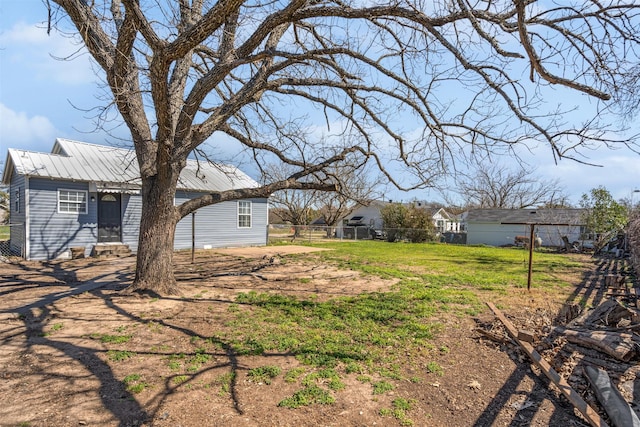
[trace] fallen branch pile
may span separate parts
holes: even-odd
[[[578,409],[588,423],[593,426],[640,427],[640,397],[637,392],[640,388],[640,317],[636,299],[614,292],[610,299],[606,299],[592,309],[579,314],[575,305],[569,306],[553,320],[549,317],[543,322],[525,322],[518,328],[492,304],[487,303],[504,327],[504,331],[494,327],[491,331],[481,328],[476,329],[485,337],[508,346],[516,344],[558,388],[563,395]],[[606,281],[608,285],[618,286],[614,281]]]

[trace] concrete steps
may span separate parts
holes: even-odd
[[[119,257],[129,256],[132,253],[128,245],[120,243],[99,243],[93,247],[91,254],[92,257],[100,258]]]

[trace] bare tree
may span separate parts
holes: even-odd
[[[277,214],[282,220],[295,226],[308,225],[312,219],[313,214],[316,201],[316,191],[310,190],[285,189],[277,191],[270,196],[270,204],[277,210]],[[287,168],[280,165],[273,164],[263,168],[262,180],[266,183],[284,180],[294,172],[291,167]],[[294,227],[294,237],[299,236],[300,232],[299,227]]]
[[[518,209],[555,205],[566,202],[567,198],[563,193],[561,186],[557,180],[548,180],[537,176],[534,172],[520,168],[513,170],[507,167],[496,164],[484,163],[477,166],[474,172],[464,176],[458,180],[457,189],[459,193],[469,207],[486,208]]]
[[[325,169],[326,175],[333,177],[336,182],[340,182],[340,188],[336,191],[288,190],[281,190],[274,193],[270,199],[271,204],[277,211],[278,216],[285,221],[295,225],[307,225],[313,220],[312,215],[321,218],[327,226],[327,236],[332,235],[332,229],[338,221],[348,215],[357,207],[368,204],[371,200],[376,198],[375,188],[379,185],[379,181],[371,177],[370,171],[360,165],[342,163],[329,166]],[[287,167],[282,165],[271,164],[263,168],[262,182],[271,182],[285,179],[294,171]],[[295,228],[294,236],[299,236],[299,228]]]
[[[134,289],[168,293],[177,292],[171,261],[175,226],[182,217],[206,205],[236,199],[267,196],[283,189],[335,190],[341,187],[335,177],[325,174],[327,166],[345,161],[359,164],[372,163],[398,188],[425,188],[460,156],[470,156],[481,151],[504,152],[515,144],[546,143],[557,158],[580,158],[580,149],[596,145],[635,144],[633,139],[616,140],[612,121],[603,114],[619,93],[630,90],[623,76],[638,63],[638,3],[631,1],[573,1],[554,4],[530,0],[448,1],[409,0],[346,2],[323,0],[259,1],[217,0],[46,0],[52,27],[78,35],[102,73],[116,108],[130,132],[142,178],[142,214]],[[174,207],[176,183],[189,155],[206,142],[214,146],[228,139],[215,137],[222,133],[243,145],[260,165],[275,160],[292,166],[296,171],[285,179],[250,188],[207,194]],[[585,112],[585,123],[571,124],[555,100],[574,91],[593,98],[597,112]],[[327,132],[317,134],[323,120]]]
[[[373,173],[366,168],[362,168],[357,165],[347,164],[336,164],[328,168],[328,173],[335,176],[337,181],[341,182],[341,186],[339,191],[329,192],[323,192],[319,191],[315,193],[315,203],[319,217],[323,220],[327,227],[327,238],[333,234],[335,227],[341,219],[345,218],[358,207],[367,205],[373,200],[378,199],[378,193],[377,188],[380,184],[380,179],[375,177]]]

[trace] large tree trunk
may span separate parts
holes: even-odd
[[[156,176],[148,179],[143,179],[142,194],[142,214],[141,218],[136,270],[134,282],[130,289],[132,291],[138,291],[149,292],[161,295],[174,295],[179,293],[174,274],[172,260],[174,248],[174,236],[177,223],[180,219],[175,209],[174,202],[176,184],[173,179],[159,180]]]

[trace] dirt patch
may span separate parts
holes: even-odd
[[[413,402],[408,416],[416,426],[508,426],[584,425],[571,406],[553,390],[519,353],[476,334],[477,323],[494,321],[488,311],[478,318],[442,316],[443,329],[427,350],[401,369],[405,378],[396,382],[394,391],[379,395],[374,394],[371,383],[357,380],[356,375],[345,375],[345,390],[335,392],[336,403],[329,405],[316,404],[290,410],[277,404],[301,388],[278,375],[270,384],[252,379],[248,374],[251,368],[268,365],[280,366],[284,373],[302,365],[290,354],[235,355],[222,342],[212,343],[204,354],[197,351],[198,340],[215,335],[218,326],[230,320],[237,293],[253,291],[327,299],[390,289],[395,282],[366,276],[289,255],[312,248],[280,247],[198,251],[193,265],[188,252],[176,255],[176,275],[184,295],[176,298],[131,297],[119,292],[132,281],[134,258],[76,260],[46,263],[26,262],[0,265],[0,376],[0,424],[4,426],[141,426],[390,426],[402,424],[384,411],[393,408],[393,399],[402,398]],[[518,313],[556,312],[561,303],[540,296],[515,294],[510,301],[506,295],[500,304],[522,303]],[[125,344],[114,342],[119,335],[131,337]],[[442,368],[442,372],[430,372],[433,362]]]

